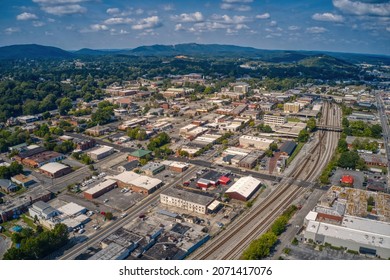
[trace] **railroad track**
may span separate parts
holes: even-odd
[[[310,155],[306,157],[302,163],[294,169],[288,181],[281,184],[281,186],[270,195],[265,204],[248,213],[236,223],[231,225],[228,233],[216,237],[214,243],[211,239],[211,244],[207,244],[207,252],[194,253],[191,257],[191,259],[207,259],[212,255],[224,244],[231,240],[241,232],[246,232],[245,237],[241,238],[242,242],[237,242],[228,252],[224,253],[221,259],[233,259],[237,257],[241,254],[242,249],[246,247],[252,240],[256,238],[270,226],[274,219],[298,197],[306,191],[305,189],[295,186],[293,182],[302,175],[303,171],[308,170],[303,180],[313,180],[318,170],[317,166],[319,165],[321,159],[325,160],[326,160],[326,154],[324,154],[325,159],[323,159],[323,148],[325,148],[324,139],[328,140],[327,133],[328,132],[320,131],[318,143],[315,144],[314,148],[309,151]],[[273,204],[275,207],[270,209],[270,213],[263,218],[258,224],[246,231],[244,231],[250,221],[261,215],[265,210],[269,209]],[[328,114],[329,108],[328,104],[325,104],[324,109],[324,115],[321,124],[328,124]],[[272,211],[274,208],[279,210]],[[283,197],[281,201],[279,197]]]

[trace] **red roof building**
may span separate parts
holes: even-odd
[[[226,177],[227,176],[224,176],[220,177],[218,181],[222,184],[225,185],[226,185],[231,181],[230,178]]]
[[[348,175],[343,175],[341,179],[341,182],[342,184],[353,185],[354,181],[354,178],[352,176]]]

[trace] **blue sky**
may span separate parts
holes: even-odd
[[[279,0],[225,0],[211,1],[193,0],[173,1],[131,0],[127,1],[111,0],[2,0],[0,15],[0,45],[35,43],[60,47],[67,50],[74,50],[82,48],[107,49],[132,48],[142,45],[189,43],[187,42],[230,44],[267,49],[315,50],[386,54],[390,56],[390,0],[299,0],[293,1]]]

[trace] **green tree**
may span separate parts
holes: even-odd
[[[271,249],[275,244],[277,241],[277,236],[272,232],[268,232],[264,234],[260,237],[260,238],[253,241],[249,246],[243,253],[242,258],[246,260],[259,260],[269,256]]]
[[[58,108],[60,115],[67,115],[68,111],[73,107],[72,104],[72,100],[69,98],[65,97],[61,99],[59,103]]]
[[[316,127],[316,120],[314,118],[310,118],[307,122],[307,127],[309,130],[310,131],[314,131]]]
[[[284,216],[279,216],[281,217],[277,218],[271,226],[271,230],[274,234],[278,236],[283,233],[286,229],[288,222],[288,218]]]
[[[269,145],[269,149],[272,151],[276,151],[278,148],[278,147],[277,143],[274,142]]]
[[[265,155],[268,157],[272,157],[273,155],[273,151],[271,149],[267,149],[265,152]]]
[[[298,137],[298,141],[303,143],[308,141],[309,137],[310,137],[309,132],[305,129],[303,129],[299,132]]]
[[[337,150],[341,153],[348,151],[348,145],[345,139],[340,139],[338,142]]]

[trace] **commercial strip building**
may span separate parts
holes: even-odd
[[[168,170],[176,172],[183,172],[189,168],[190,164],[184,162],[170,161],[166,160],[160,163],[164,165],[165,165]]]
[[[95,160],[99,160],[104,158],[114,153],[114,148],[112,147],[103,145],[98,148],[88,152],[87,151],[87,155],[90,156],[91,159]]]
[[[317,206],[305,217],[305,228],[303,235],[305,241],[312,240],[319,244],[323,244],[327,243],[339,247],[344,247],[350,250],[369,255],[376,256],[386,259],[390,258],[390,213],[389,209],[390,201],[390,195],[388,194],[371,192],[357,189],[336,187],[332,186],[329,190],[321,199]],[[373,201],[368,208],[369,198]]]
[[[55,162],[64,159],[64,155],[53,151],[47,151],[46,148],[37,146],[33,148],[19,153],[19,154],[14,157],[17,162],[24,165],[28,166],[32,168],[36,168],[40,167],[45,164],[51,162]]]
[[[239,200],[244,201],[245,201],[249,200],[254,193],[259,189],[261,185],[261,181],[250,176],[246,176],[248,177],[243,177],[238,180],[225,192],[230,198]]]
[[[115,180],[120,188],[128,188],[133,191],[142,194],[147,195],[153,192],[161,186],[162,186],[162,181],[158,179],[138,174],[134,172],[130,171],[126,171],[116,176],[111,176],[110,179]]]
[[[184,189],[172,188],[166,190],[160,194],[160,203],[180,208],[184,210],[201,214],[207,214],[207,208],[214,200],[214,198],[209,196],[188,191]]]
[[[51,178],[57,178],[63,176],[72,172],[72,170],[69,166],[59,163],[55,162],[51,162],[44,165],[39,168],[39,171],[47,176]]]
[[[143,171],[146,175],[151,176],[157,174],[165,169],[165,165],[161,163],[153,162],[148,162],[146,165],[142,166],[141,171]]]
[[[117,187],[117,182],[113,180],[107,179],[109,180],[104,181],[85,191],[84,192],[84,198],[91,200],[98,197],[111,190]]]

